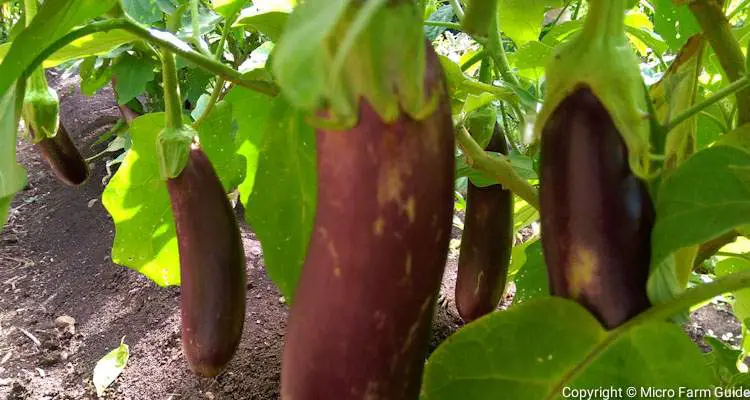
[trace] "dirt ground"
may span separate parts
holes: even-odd
[[[135,272],[110,262],[110,251],[113,238],[113,224],[100,202],[105,160],[94,161],[92,179],[82,188],[72,189],[59,184],[31,146],[19,140],[19,161],[29,170],[29,188],[18,195],[13,205],[9,224],[0,236],[0,399],[96,399],[91,376],[95,363],[124,339],[130,347],[131,355],[127,367],[104,396],[111,399],[274,399],[278,397],[280,359],[288,310],[279,293],[265,273],[260,244],[247,226],[243,226],[243,237],[248,262],[247,313],[242,342],[227,371],[215,379],[197,379],[189,371],[181,353],[179,322],[179,288],[160,288]],[[92,98],[81,95],[75,79],[54,78],[62,102],[62,121],[86,157],[103,149],[90,146],[119,116],[111,90],[107,88]],[[451,295],[455,281],[456,263],[455,254],[448,263],[443,286],[444,298],[434,320],[432,349],[461,325]],[[722,307],[707,307],[694,314],[694,320],[687,329],[693,338],[703,337],[710,328],[714,336],[739,338],[739,323]]]

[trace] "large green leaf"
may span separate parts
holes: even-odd
[[[677,51],[684,46],[688,39],[695,34],[701,31],[699,24],[691,12],[686,4],[676,5],[674,0],[656,0],[652,2],[654,9],[654,24],[655,32],[661,36],[669,46],[673,50]]]
[[[239,17],[233,26],[241,26],[249,30],[257,31],[266,35],[274,42],[278,41],[285,27],[290,14],[282,11],[274,11],[260,12],[256,10],[246,9]]]
[[[142,116],[134,120],[130,128],[132,145],[121,166],[107,186],[102,196],[102,202],[115,223],[115,236],[112,252],[112,261],[140,272],[161,286],[180,284],[179,258],[175,228],[166,184],[160,177],[156,151],[156,137],[164,125],[164,113],[155,113]],[[231,106],[218,104],[198,131],[201,145],[225,187],[239,180],[236,150],[231,130],[224,130],[231,126],[231,113],[226,110]]]
[[[684,248],[706,242],[729,232],[736,227],[750,223],[750,153],[738,148],[727,146],[715,146],[699,152],[690,158],[661,184],[656,203],[656,221],[652,234],[652,248],[651,271],[648,283],[648,294],[652,302],[659,303],[672,297],[684,289],[678,280],[675,253]]]
[[[55,41],[65,35],[75,26],[91,18],[99,16],[112,8],[117,0],[47,0],[41,6],[36,16],[25,30],[17,36],[3,61],[0,65],[0,93],[5,93],[14,81],[30,66],[34,59]]]
[[[228,94],[225,98],[226,102],[232,105],[234,118],[237,124],[238,132],[236,136],[236,143],[238,147],[238,154],[244,158],[243,180],[239,184],[240,198],[243,204],[248,204],[248,200],[254,186],[260,150],[263,140],[267,122],[272,106],[272,99],[265,95],[245,88],[236,86]]]
[[[657,263],[665,259],[668,255],[681,248],[702,243],[722,235],[739,226],[750,223],[750,153],[738,148],[726,146],[715,146],[699,152],[689,159],[662,184],[656,203],[657,219],[652,235],[652,260]]]
[[[150,24],[162,20],[162,12],[157,3],[151,0],[122,0],[122,5],[125,12],[133,19],[143,24]]]
[[[320,50],[324,40],[333,29],[339,18],[351,0],[330,0],[328,1],[309,1],[301,3],[290,16],[285,33],[274,50],[273,71],[286,96],[295,104],[306,109],[310,109],[316,106],[321,94],[325,92],[326,80],[315,78],[325,76],[330,60],[326,60],[326,55]]]
[[[221,15],[226,19],[230,18],[233,15],[241,10],[243,6],[247,5],[247,0],[212,0],[211,2],[213,7],[215,11]]]
[[[678,326],[663,322],[653,322],[632,326],[628,330],[607,332],[587,311],[575,302],[558,298],[546,298],[528,302],[502,312],[495,312],[466,326],[448,339],[433,353],[426,364],[421,398],[426,400],[441,399],[499,399],[529,400],[574,398],[572,389],[619,388],[622,393],[601,393],[579,398],[659,398],[642,391],[652,387],[670,389],[711,387],[710,372],[698,349]],[[626,394],[626,390],[632,387],[636,390],[635,396]]]
[[[293,109],[281,96],[275,99],[265,129],[265,133],[253,189],[246,202],[246,218],[261,242],[268,272],[285,297],[291,302],[305,256],[313,222],[317,191],[314,130],[305,123],[301,114]]]
[[[150,60],[143,57],[139,57],[125,53],[119,57],[112,67],[113,74],[117,77],[115,91],[118,104],[125,104],[143,93],[146,89],[148,83],[153,80],[155,75],[154,66]]]
[[[541,32],[544,15],[548,8],[553,7],[560,7],[564,4],[562,0],[499,0],[499,15],[500,27],[503,32],[514,41],[518,47],[523,46],[525,43],[538,40]]]
[[[20,115],[19,103],[23,96],[23,90],[18,90],[15,84],[4,95],[0,96],[0,232],[2,232],[6,222],[10,204],[16,192],[20,191],[25,186],[26,180],[26,170],[18,164],[16,160],[16,139],[18,126]]]
[[[519,48],[510,58],[514,67],[518,69],[519,75],[527,79],[534,80],[540,80],[544,75],[544,69],[550,57],[552,56],[554,48],[538,41],[530,41]]]
[[[512,261],[511,269],[517,271],[514,278],[516,285],[516,293],[513,300],[514,304],[518,304],[542,297],[549,296],[549,288],[547,268],[543,253],[542,244],[541,240],[536,240],[527,243],[518,250],[523,250],[523,257],[518,257]],[[517,266],[518,263],[523,265]]]
[[[127,31],[119,30],[113,30],[106,32],[97,32],[77,39],[60,49],[42,63],[44,68],[52,68],[70,60],[89,57],[89,56],[102,55],[106,54],[121,45],[138,39],[137,37]],[[0,45],[0,62],[2,61],[11,46],[11,42]]]
[[[175,227],[165,183],[160,177],[156,150],[156,136],[164,126],[164,113],[155,113],[142,116],[134,120],[129,130],[132,140],[132,145],[122,164],[105,189],[102,196],[102,203],[112,217],[115,225],[115,236],[112,251],[112,261],[136,270],[160,285],[176,285],[180,283],[179,264]]]

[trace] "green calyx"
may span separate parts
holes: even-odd
[[[22,108],[22,115],[26,124],[32,135],[32,140],[35,144],[46,139],[53,138],[57,133],[59,125],[59,99],[55,91],[48,87],[43,70],[40,68],[32,73],[28,80],[27,88]]]
[[[157,152],[159,163],[160,174],[163,180],[176,178],[180,174],[187,164],[192,143],[198,132],[189,125],[182,125],[178,127],[166,127],[157,135]]]
[[[431,114],[437,107],[437,95],[445,88],[425,87],[426,65],[426,45],[419,10],[414,1],[398,0],[308,0],[297,7],[287,26],[287,31],[276,47],[272,67],[282,92],[295,106],[317,116],[317,125],[333,125],[344,128],[353,126],[358,121],[359,101],[366,100],[385,122],[394,122],[403,112],[418,120]]]
[[[628,148],[630,167],[634,174],[645,179],[650,178],[650,130],[647,98],[640,72],[638,59],[631,47],[624,30],[625,0],[589,0],[589,9],[582,32],[569,42],[559,48],[547,66],[546,79],[546,97],[535,128],[535,137],[539,138],[542,130],[548,119],[567,96],[581,86],[588,86],[608,111]]]

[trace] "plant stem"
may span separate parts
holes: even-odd
[[[726,75],[730,81],[737,81],[747,74],[744,56],[740,45],[732,34],[731,27],[723,9],[724,0],[696,0],[688,3],[691,11],[696,18],[713,49]],[[742,91],[736,93],[738,112],[738,124],[741,125],[750,122],[750,87]]]
[[[192,29],[191,39],[196,47],[205,55],[211,55],[210,51],[204,44],[201,37],[200,30],[199,17],[200,19],[198,3],[199,5],[199,0],[191,0],[190,7],[191,5],[191,31]]]
[[[218,100],[224,88],[225,80],[222,76],[218,76],[213,91],[208,103],[199,117],[194,121],[193,126],[196,129],[203,123],[214,107]],[[236,12],[232,17],[228,19],[222,32],[222,35],[215,53],[215,57],[220,63],[223,52],[224,45],[225,43],[232,24],[236,18],[237,14]]]
[[[463,20],[465,15],[462,7],[459,1],[460,0],[448,0],[460,22],[461,21]]]
[[[471,136],[464,126],[456,131],[457,141],[467,158],[467,164],[485,172],[496,179],[497,182],[520,197],[536,209],[539,210],[538,194],[536,189],[525,180],[518,175],[506,157],[492,157],[486,153],[476,141]]]
[[[451,22],[435,21],[424,21],[423,25],[430,26],[443,27],[445,28],[462,31],[462,26],[459,24]]]
[[[23,75],[28,76],[32,70],[40,65],[57,51],[73,41],[94,33],[119,29],[127,31],[144,40],[170,50],[175,54],[213,74],[223,77],[225,80],[270,96],[277,96],[278,88],[275,84],[265,81],[254,80],[245,78],[240,72],[197,52],[171,34],[162,31],[146,28],[135,22],[128,19],[111,19],[91,23],[83,27],[70,32],[42,51],[30,64],[25,71]]]
[[[197,129],[206,119],[216,104],[223,90],[224,85],[225,81],[222,77],[218,77],[212,93],[210,98],[204,109],[199,117],[195,120],[193,124],[193,128]]]
[[[745,288],[750,286],[750,269],[741,272],[737,272],[708,284],[704,284],[688,290],[667,302],[655,305],[617,328],[609,332],[608,336],[594,347],[589,354],[554,386],[545,398],[549,399],[558,398],[563,387],[572,382],[605,351],[616,341],[640,325],[653,321],[663,321],[682,311],[687,309],[691,306],[725,293]]]
[[[490,93],[494,95],[499,99],[510,102],[516,100],[516,94],[512,90],[481,82],[475,80],[467,77],[460,85],[464,87]]]
[[[603,39],[609,37],[617,37],[621,36],[625,39],[625,25],[624,21],[625,13],[625,0],[589,0],[588,11],[584,20],[583,35],[596,35]]]
[[[750,80],[745,75],[739,79],[724,87],[708,98],[704,99],[701,103],[695,105],[677,116],[662,128],[662,134],[665,135],[677,126],[701,112],[717,102],[730,95],[737,92],[750,87]]]
[[[487,54],[486,50],[482,49],[476,53],[470,58],[466,61],[460,66],[461,70],[465,72],[468,69],[474,65],[482,60]]]
[[[487,49],[492,57],[496,67],[498,70],[503,80],[516,86],[521,86],[516,76],[512,72],[505,52],[500,34],[499,18],[496,16],[491,20],[493,21],[490,27],[487,45]]]
[[[182,114],[182,106],[181,97],[179,91],[177,71],[174,56],[169,49],[162,48],[163,87],[166,116],[166,126],[169,128],[179,128],[183,125]]]

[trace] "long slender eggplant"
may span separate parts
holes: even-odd
[[[230,361],[237,348],[243,329],[245,310],[245,258],[241,236],[233,210],[222,185],[209,160],[200,148],[194,146],[190,151],[187,165],[177,177],[167,181],[177,232],[181,274],[181,308],[183,349],[193,372],[201,376],[210,377],[218,375]]]
[[[283,358],[282,399],[417,399],[419,391],[432,318],[447,254],[453,204],[454,145],[451,115],[442,70],[433,49],[427,44],[427,67],[424,86],[439,98],[437,109],[420,121],[402,113],[394,123],[385,123],[365,100],[360,101],[359,120],[355,127],[346,131],[319,129],[317,133],[318,201],[312,236],[291,314]]]
[[[628,161],[628,150],[608,111],[593,92],[587,86],[581,86],[563,100],[550,116],[542,130],[540,191],[542,240],[552,294],[575,299],[586,307],[608,328],[614,328],[650,306],[646,291],[650,260],[650,241],[654,218],[654,210],[645,184],[632,173]]]
[[[459,314],[465,322],[472,321],[492,311],[496,308],[505,287],[513,242],[513,194],[498,184],[485,187],[477,187],[470,182],[468,186],[464,229],[461,243],[455,294],[456,303]],[[504,154],[508,153],[507,143],[500,127],[496,123],[493,136],[486,150]]]
[[[44,138],[34,144],[59,180],[70,186],[78,186],[86,182],[90,174],[90,169],[87,163],[73,143],[61,121],[56,134],[50,138]],[[31,127],[29,129],[32,137],[34,137],[34,133]]]

